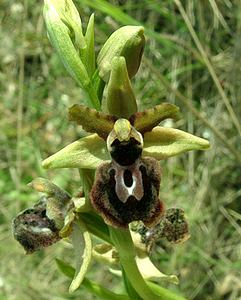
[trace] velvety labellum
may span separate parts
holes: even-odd
[[[139,158],[133,165],[128,167],[118,166],[115,161],[103,164],[97,169],[95,182],[90,194],[90,198],[93,206],[102,216],[106,223],[116,227],[121,227],[126,228],[130,222],[137,220],[142,220],[147,227],[153,227],[161,218],[163,211],[163,205],[158,196],[159,194],[159,189],[161,173],[159,164],[155,159],[149,158]]]

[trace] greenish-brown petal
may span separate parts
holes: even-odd
[[[132,115],[129,119],[130,122],[136,129],[137,130],[143,134],[146,132],[150,131],[162,121],[168,118],[172,118],[174,119],[178,118],[179,110],[179,108],[175,105],[168,103],[163,103],[158,105],[157,105],[152,108],[144,110],[143,112],[138,112]]]
[[[204,150],[208,149],[210,145],[209,141],[180,130],[176,129],[157,126],[151,132],[147,132],[144,136],[144,143],[143,156],[150,156],[160,160],[168,158],[191,150]]]
[[[69,108],[69,120],[71,121],[75,121],[77,124],[82,125],[83,129],[88,132],[92,133],[96,133],[101,137],[105,139],[106,139],[108,135],[111,131],[113,128],[114,124],[117,119],[113,116],[103,113],[82,105],[80,105],[76,104]]]
[[[105,161],[110,159],[108,152],[106,148],[106,144],[103,139],[102,139],[95,134],[85,137],[70,144],[64,148],[53,155],[49,157],[43,161],[42,166],[47,169],[62,168],[75,168],[92,169],[96,169],[99,165]]]

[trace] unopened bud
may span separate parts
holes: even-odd
[[[77,10],[71,0],[45,0],[44,9],[44,17],[47,29],[48,36],[53,46],[57,52],[65,67],[72,77],[84,88],[89,84],[90,80],[86,69],[81,59],[81,51],[86,48],[86,42],[82,32],[82,27],[80,18]]]
[[[122,56],[118,57],[114,57],[111,68],[110,79],[108,83],[107,90],[107,97],[106,101],[107,109],[109,113],[120,118],[128,118],[137,111],[137,105],[135,96],[129,78],[127,70],[127,66],[125,58]]]
[[[113,57],[125,56],[126,62],[129,78],[132,78],[137,72],[139,68],[145,43],[144,28],[140,26],[124,26],[114,32],[108,39],[102,48],[97,58],[97,62],[99,69],[99,75],[106,83],[108,80],[112,64]]]

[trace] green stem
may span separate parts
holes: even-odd
[[[145,281],[142,276],[137,266],[135,258],[135,251],[132,239],[129,230],[116,229],[109,226],[110,236],[119,254],[121,264],[128,279],[132,286],[143,300],[185,300],[185,298],[174,293],[153,283]]]
[[[130,234],[129,230],[116,229],[112,227],[109,227],[110,233],[111,238],[119,254],[121,264],[124,269],[127,276],[131,284],[136,291],[142,298],[144,300],[160,300],[161,298],[150,289],[140,273],[135,260],[135,252],[133,243]]]
[[[142,298],[141,298],[133,287],[129,280],[125,271],[122,266],[122,274],[125,287],[128,294],[132,300],[142,300]]]
[[[93,212],[90,212],[86,213],[80,213],[80,217],[82,221],[83,220],[87,228],[90,233],[107,242],[108,243],[112,244],[112,242],[110,238],[108,226],[104,223],[102,218],[97,215],[97,214]]]

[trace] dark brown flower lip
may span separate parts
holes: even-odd
[[[143,196],[138,200],[134,195],[130,195],[124,202],[120,197],[120,193],[117,193],[116,188],[118,185],[117,181],[121,179],[113,172],[108,172],[111,170],[123,171],[122,167],[117,165],[115,162],[107,163],[102,164],[96,171],[96,175],[95,182],[90,193],[90,197],[92,205],[101,215],[107,224],[109,224],[115,227],[127,228],[132,221],[141,220],[149,227],[154,226],[160,219],[164,210],[164,205],[159,199],[159,189],[161,174],[159,163],[155,159],[149,158],[141,158],[138,162],[138,171],[141,175],[142,181],[141,181],[143,192]],[[129,168],[124,167],[124,170]],[[136,172],[137,170],[132,166]]]

